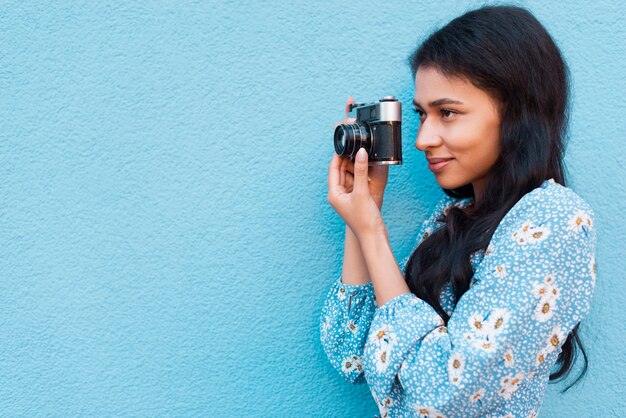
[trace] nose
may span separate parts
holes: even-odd
[[[422,123],[418,131],[415,146],[417,150],[424,151],[431,147],[435,147],[441,144],[442,140],[440,136],[434,131],[425,123]]]

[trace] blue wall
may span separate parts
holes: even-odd
[[[443,0],[428,2],[389,2],[359,6],[355,3],[319,1],[278,2],[83,2],[3,1],[0,10],[0,310],[0,415],[262,416],[372,416],[377,411],[367,387],[346,384],[327,363],[318,341],[317,318],[324,292],[341,271],[344,224],[326,202],[326,169],[332,155],[332,125],[340,119],[347,96],[369,101],[392,93],[405,103],[404,165],[392,168],[383,214],[397,259],[406,255],[413,243],[415,231],[442,193],[414,145],[416,121],[408,106],[413,93],[413,80],[404,60],[424,34],[477,4]],[[598,286],[592,312],[581,331],[591,358],[589,376],[564,396],[551,385],[542,413],[545,417],[611,415],[626,407],[618,395],[626,382],[623,310],[626,288],[621,264],[626,248],[626,230],[621,214],[625,199],[624,6],[615,1],[575,2],[519,2],[534,11],[560,44],[574,76],[574,102],[567,160],[572,187],[594,207],[598,229]]]

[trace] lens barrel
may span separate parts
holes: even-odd
[[[350,157],[355,157],[358,150],[363,146],[369,154],[371,147],[371,140],[372,138],[371,129],[368,123],[364,122],[365,123],[347,124],[341,124],[336,127],[334,134],[334,145],[336,153],[341,156]]]

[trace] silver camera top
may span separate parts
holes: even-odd
[[[350,104],[350,112],[354,109],[356,109],[356,118],[357,122],[368,121],[366,122],[385,121],[396,121],[401,122],[402,118],[402,103],[394,96],[385,96],[377,102],[365,103],[356,103]]]

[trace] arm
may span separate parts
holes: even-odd
[[[359,241],[352,231],[349,226],[346,225],[344,251],[342,274],[342,279],[343,283],[354,285],[360,285],[369,283],[371,281],[369,275],[362,253]]]
[[[346,226],[343,263],[342,272],[342,282],[347,284],[356,285],[366,284],[371,282],[365,261],[363,257],[360,244],[356,236],[347,224]],[[375,202],[382,211],[383,197],[375,197]]]
[[[539,371],[545,373],[554,362],[568,333],[587,315],[595,282],[595,230],[593,226],[593,212],[583,201],[562,201],[548,195],[542,202],[539,194],[534,194],[534,200],[529,198],[509,211],[492,237],[492,247],[475,271],[473,285],[459,301],[446,327],[432,307],[411,293],[401,293],[395,283],[398,279],[383,245],[366,244],[365,254],[374,287],[392,282],[391,290],[381,290],[385,297],[398,293],[375,311],[371,324],[371,333],[363,354],[363,369],[373,393],[378,400],[389,397],[397,375],[407,399],[414,408],[434,408],[449,416],[480,416],[513,396],[516,390]],[[580,216],[588,221],[582,226],[575,220]]]
[[[374,291],[361,251],[360,244],[350,229],[346,226],[346,238],[342,276],[334,281],[331,285],[324,300],[320,316],[320,339],[325,353],[331,364],[342,377],[352,383],[359,383],[363,381],[363,372],[361,361],[367,336],[376,306]],[[451,200],[446,196],[436,204],[433,214],[423,222],[418,232],[418,237],[422,237],[433,228],[434,219]]]
[[[410,292],[402,272],[410,256],[410,254],[398,264],[389,245],[388,235],[385,229],[372,236],[365,237],[361,243],[361,250],[365,258],[368,271],[370,271],[376,296],[376,300],[379,306],[383,305],[388,301],[399,295]],[[444,195],[437,203],[430,217],[422,224],[418,236],[418,241],[411,252],[431,233],[438,227],[436,220],[450,205],[462,203],[454,198]],[[376,279],[382,280],[377,284]]]

